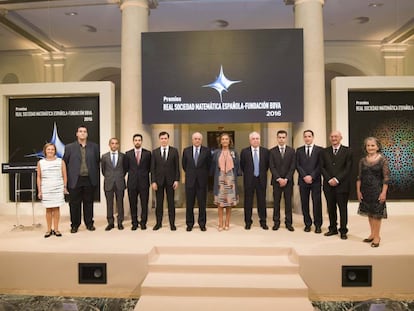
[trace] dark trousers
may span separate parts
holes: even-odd
[[[148,215],[148,209],[149,191],[149,187],[141,188],[128,188],[128,196],[130,204],[131,222],[133,226],[138,224],[143,225],[147,225]],[[138,195],[141,203],[141,219],[142,220],[138,221]]]
[[[273,187],[274,209],[273,207],[273,220],[275,225],[280,225],[280,203],[282,195],[282,193],[284,194],[285,204],[285,224],[288,225],[292,225],[292,203],[293,185],[289,182],[285,187],[281,187],[277,184],[274,184]]]
[[[75,188],[69,190],[69,202],[70,210],[71,228],[77,228],[81,225],[82,206],[83,208],[83,216],[85,225],[88,227],[92,226],[94,224],[93,217],[93,204],[95,187],[91,183],[88,177],[79,177]]]
[[[338,231],[337,224],[338,226],[337,219],[337,206],[338,206],[340,217],[340,224],[339,233],[348,233],[347,225],[348,219],[348,214],[347,205],[348,201],[349,193],[337,193],[335,187],[329,187],[328,189],[324,189],[325,196],[327,201],[327,207],[330,224],[328,230],[334,232]]]
[[[113,225],[114,225],[114,197],[116,198],[117,216],[117,223],[121,225],[124,219],[124,205],[123,201],[124,195],[124,189],[117,189],[116,184],[113,184],[113,189],[109,191],[105,191],[105,194],[107,206],[107,220],[108,224]]]
[[[174,194],[174,190],[171,185],[167,185],[166,181],[165,180],[162,184],[158,184],[158,189],[156,192],[156,222],[158,225],[162,225],[163,213],[164,191],[167,195],[168,213],[170,226],[175,225],[175,213]]]
[[[309,199],[311,195],[312,201],[313,223],[315,226],[321,228],[323,220],[322,214],[321,191],[321,183],[312,183],[314,184],[299,185],[299,187],[303,217],[305,226],[310,227],[312,224],[312,218],[310,215],[310,210],[309,205],[310,201]]]
[[[261,225],[265,225],[267,216],[266,205],[266,187],[261,185],[258,177],[253,177],[252,186],[250,187],[245,187],[244,192],[244,217],[246,225],[252,225],[252,213],[253,207],[254,195],[256,192],[257,206],[257,210],[259,221]]]
[[[200,186],[198,180],[192,185],[186,185],[186,225],[189,227],[193,227],[195,222],[194,217],[194,208],[196,197],[198,204],[199,209],[198,218],[198,223],[200,227],[206,227],[206,212],[207,190],[207,186]]]

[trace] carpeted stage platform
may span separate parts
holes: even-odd
[[[177,232],[170,231],[165,212],[163,228],[153,232],[154,214],[151,210],[147,231],[131,231],[129,220],[124,221],[125,230],[105,231],[106,221],[105,216],[97,212],[95,219],[96,231],[89,233],[82,224],[78,233],[71,235],[67,207],[63,207],[60,230],[64,237],[44,238],[45,219],[37,207],[35,222],[43,224],[39,227],[32,226],[32,216],[25,215],[19,217],[20,224],[25,225],[25,229],[14,228],[17,219],[14,214],[0,215],[0,293],[13,294],[106,297],[141,297],[135,310],[164,310],[167,304],[170,310],[188,310],[197,305],[199,310],[210,310],[217,305],[229,305],[228,310],[250,310],[260,301],[261,306],[285,305],[292,310],[313,310],[308,300],[354,300],[359,301],[378,297],[405,300],[414,299],[414,241],[413,237],[414,212],[400,208],[393,210],[393,204],[389,203],[389,218],[383,221],[381,246],[373,249],[361,240],[369,234],[367,219],[355,214],[356,206],[350,205],[349,240],[341,240],[338,236],[326,237],[321,234],[303,232],[302,215],[294,214],[294,232],[290,232],[282,226],[278,231],[264,230],[259,227],[255,211],[253,228],[248,231],[244,229],[243,210],[239,208],[233,210],[230,231],[217,232],[217,209],[208,209],[207,232],[201,232],[197,226],[190,232],[186,232],[184,209],[177,209]],[[342,266],[362,266],[372,266],[372,287],[342,287]],[[107,263],[107,284],[78,284],[78,263]],[[325,233],[328,221],[325,217],[323,229]],[[268,220],[272,212],[268,209]]]

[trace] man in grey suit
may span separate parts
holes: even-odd
[[[186,219],[187,231],[191,231],[194,225],[194,211],[195,199],[197,198],[199,210],[198,219],[198,223],[201,231],[206,231],[206,209],[207,193],[208,179],[211,162],[211,153],[208,147],[202,146],[202,141],[203,137],[201,133],[195,132],[192,136],[192,145],[183,150],[182,163],[183,170],[185,171],[186,206]]]
[[[286,228],[290,231],[294,231],[294,227],[292,225],[292,206],[293,184],[293,176],[295,169],[295,150],[292,148],[286,145],[287,133],[284,129],[277,132],[277,139],[278,145],[271,149],[269,153],[270,158],[269,161],[269,165],[272,175],[271,183],[273,187],[273,194],[274,202],[273,217],[274,225],[271,230],[278,230],[280,225],[280,205],[282,193],[284,194],[285,204],[285,222]]]
[[[322,214],[321,191],[321,180],[320,155],[323,148],[313,144],[314,134],[312,130],[305,130],[303,133],[303,138],[305,143],[306,144],[296,149],[296,168],[298,172],[298,182],[300,194],[302,210],[305,225],[304,230],[306,232],[311,232],[312,218],[310,214],[309,202],[310,194],[312,198],[313,218],[313,223],[315,226],[315,233],[321,233],[321,228],[323,220]]]
[[[156,193],[156,224],[153,228],[153,230],[158,230],[162,227],[164,192],[166,193],[167,197],[169,221],[171,230],[176,231],[175,220],[175,215],[174,192],[178,188],[179,184],[180,175],[178,150],[168,144],[169,140],[169,134],[164,131],[159,133],[159,138],[160,146],[152,151],[151,166],[151,176],[152,188]]]
[[[116,137],[109,140],[109,145],[110,151],[104,154],[101,159],[101,168],[104,179],[104,188],[107,206],[107,220],[108,224],[104,230],[108,231],[114,228],[114,195],[116,199],[117,217],[117,224],[119,231],[124,228],[122,223],[124,219],[124,206],[123,202],[125,187],[126,189],[125,179],[124,154],[119,151],[119,141]]]
[[[77,140],[65,146],[65,150],[63,158],[67,167],[68,187],[71,224],[71,233],[76,233],[81,223],[82,205],[83,209],[84,220],[87,230],[91,231],[95,231],[93,216],[93,209],[94,193],[96,188],[99,184],[99,171],[100,159],[99,148],[97,144],[87,140],[88,136],[88,131],[86,126],[82,125],[77,128],[76,136]]]

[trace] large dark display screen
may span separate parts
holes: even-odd
[[[350,146],[352,147],[354,156],[354,176],[353,180],[356,180],[358,163],[360,158],[364,156],[363,143],[365,138],[371,136],[378,138],[382,145],[382,152],[388,160],[391,173],[391,179],[388,191],[388,199],[414,199],[414,91],[402,91],[350,91],[348,95],[349,135]],[[356,198],[355,187],[351,187],[354,191],[353,198]]]
[[[263,122],[303,122],[303,29],[273,29],[269,30],[205,31],[146,33],[142,33],[142,106],[143,122],[147,124],[160,123],[228,123]]]

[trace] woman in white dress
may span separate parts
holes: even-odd
[[[64,195],[68,193],[66,188],[67,182],[67,175],[65,162],[56,156],[56,146],[51,143],[44,144],[43,152],[46,157],[38,161],[37,168],[37,178],[38,196],[46,210],[47,231],[43,237],[47,238],[54,234],[59,237],[63,236],[58,230],[60,215],[59,207],[65,204]]]

